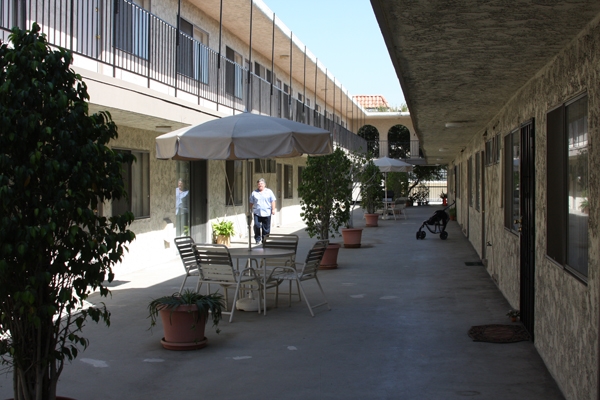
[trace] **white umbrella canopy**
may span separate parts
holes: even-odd
[[[213,120],[200,124],[184,128],[156,137],[156,158],[161,159],[186,160],[227,160],[282,157],[293,157],[305,154],[318,155],[331,153],[333,149],[333,139],[329,131],[301,123],[285,119],[266,116],[246,112],[235,115]]]
[[[379,167],[380,171],[385,173],[390,172],[409,172],[413,170],[413,165],[400,160],[387,157],[381,157],[373,160],[374,164]]]
[[[374,164],[379,167],[380,171],[384,173],[384,186],[385,194],[387,197],[387,172],[409,172],[413,170],[413,165],[400,160],[387,157],[381,157],[373,160]],[[386,200],[385,204],[386,216],[387,214],[388,202]]]

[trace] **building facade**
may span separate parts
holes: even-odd
[[[416,132],[428,161],[441,158],[448,162],[450,201],[456,201],[457,219],[465,235],[479,254],[490,276],[514,308],[520,309],[522,322],[532,335],[536,348],[567,399],[599,399],[599,334],[600,244],[598,229],[600,153],[597,144],[600,139],[600,4],[593,1],[522,2],[506,4],[466,1],[459,7],[449,7],[446,2],[436,1],[417,6],[409,2],[371,0],[404,91]]]

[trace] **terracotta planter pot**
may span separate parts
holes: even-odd
[[[378,222],[379,214],[365,214],[366,223],[366,227],[374,227],[378,226]]]
[[[217,235],[216,239],[216,243],[218,244],[222,244],[228,247],[230,247],[230,236],[222,235]]]
[[[174,310],[168,309],[164,309],[159,311],[161,317],[164,333],[164,338],[160,341],[164,348],[171,350],[190,350],[202,348],[206,346],[207,340],[204,335],[205,331],[205,318],[201,317],[196,323],[198,313],[196,305],[181,305]]]
[[[337,260],[338,253],[341,245],[337,243],[329,243],[325,252],[323,258],[319,267],[319,269],[335,269],[338,267]]]
[[[361,245],[362,228],[345,228],[341,230],[344,242],[344,248],[359,248]]]

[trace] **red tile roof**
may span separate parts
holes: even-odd
[[[380,107],[384,107],[389,108],[389,106],[385,98],[381,95],[357,95],[352,98],[365,109],[375,109]]]

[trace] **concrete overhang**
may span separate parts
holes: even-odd
[[[517,1],[495,0],[490,1],[470,0],[451,2],[444,0],[415,1],[411,0],[371,0],[372,5],[406,100],[414,127],[428,162],[445,164],[453,160],[475,135],[484,133],[485,129],[507,101],[529,80],[558,54],[568,44],[600,13],[600,2],[596,0],[523,0]]]

